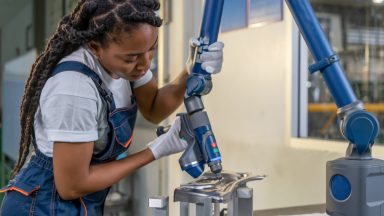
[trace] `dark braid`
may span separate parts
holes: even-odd
[[[59,23],[55,32],[46,45],[44,50],[38,57],[32,67],[30,75],[27,80],[20,110],[21,137],[20,142],[19,157],[10,177],[13,178],[18,173],[24,164],[29,153],[33,130],[34,118],[36,112],[39,105],[39,101],[42,90],[52,71],[56,65],[62,58],[78,49],[81,46],[93,41],[100,43],[103,46],[107,46],[111,39],[116,40],[117,35],[123,31],[130,31],[136,28],[142,23],[146,23],[156,27],[160,27],[163,21],[156,15],[154,11],[158,10],[160,6],[158,0],[80,0],[72,13],[63,17]]]

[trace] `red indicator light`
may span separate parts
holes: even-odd
[[[217,147],[216,143],[212,143],[211,145],[214,149],[215,148]]]

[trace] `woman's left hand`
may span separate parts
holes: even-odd
[[[224,43],[219,41],[216,42],[208,46],[208,51],[202,52],[204,53],[200,55],[199,60],[202,64],[201,66],[203,70],[204,70],[209,73],[214,74],[219,73],[221,70],[223,62],[223,53]],[[195,60],[194,61],[196,51],[200,45],[200,43],[195,37],[191,38],[189,43],[190,45],[190,53],[188,59],[186,63],[186,66],[188,73],[191,73]]]

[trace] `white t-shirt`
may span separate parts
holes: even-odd
[[[101,152],[109,141],[108,136],[109,128],[107,120],[107,107],[105,102],[100,96],[96,86],[90,77],[78,72],[72,71],[66,71],[49,78],[44,86],[40,97],[39,106],[35,115],[34,125],[36,141],[39,150],[48,157],[52,157],[53,153],[53,142],[57,141],[66,142],[86,142],[95,141],[94,154]],[[102,80],[104,85],[112,92],[116,106],[116,108],[131,106],[131,91],[130,82],[121,78],[119,79],[113,79],[103,68],[97,59],[88,49],[81,47],[76,51],[65,57],[59,62],[72,61],[81,62],[97,73]],[[134,88],[139,87],[149,82],[154,77],[150,69],[143,77],[134,82]]]

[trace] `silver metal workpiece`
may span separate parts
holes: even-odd
[[[201,216],[218,216],[220,213],[220,204],[228,204],[226,209],[228,216],[251,216],[253,211],[252,201],[253,197],[253,190],[245,185],[247,182],[265,179],[265,175],[252,176],[248,173],[239,173],[223,171],[221,174],[217,174],[210,172],[206,172],[198,179],[189,183],[181,185],[180,187],[175,189],[174,196],[174,202],[180,202],[180,216],[189,216],[189,204],[191,203],[196,205],[196,215]]]
[[[217,203],[225,203],[229,201],[231,197],[231,194],[235,192],[239,187],[244,187],[247,182],[264,179],[267,176],[263,175],[251,176],[250,173],[239,173],[223,171],[221,173],[221,177],[216,174],[209,172],[204,173],[201,177],[196,180],[186,184],[181,185],[180,187],[175,189],[174,196],[174,201],[186,202],[191,203],[201,203],[205,201],[207,197],[211,199],[212,202]]]

